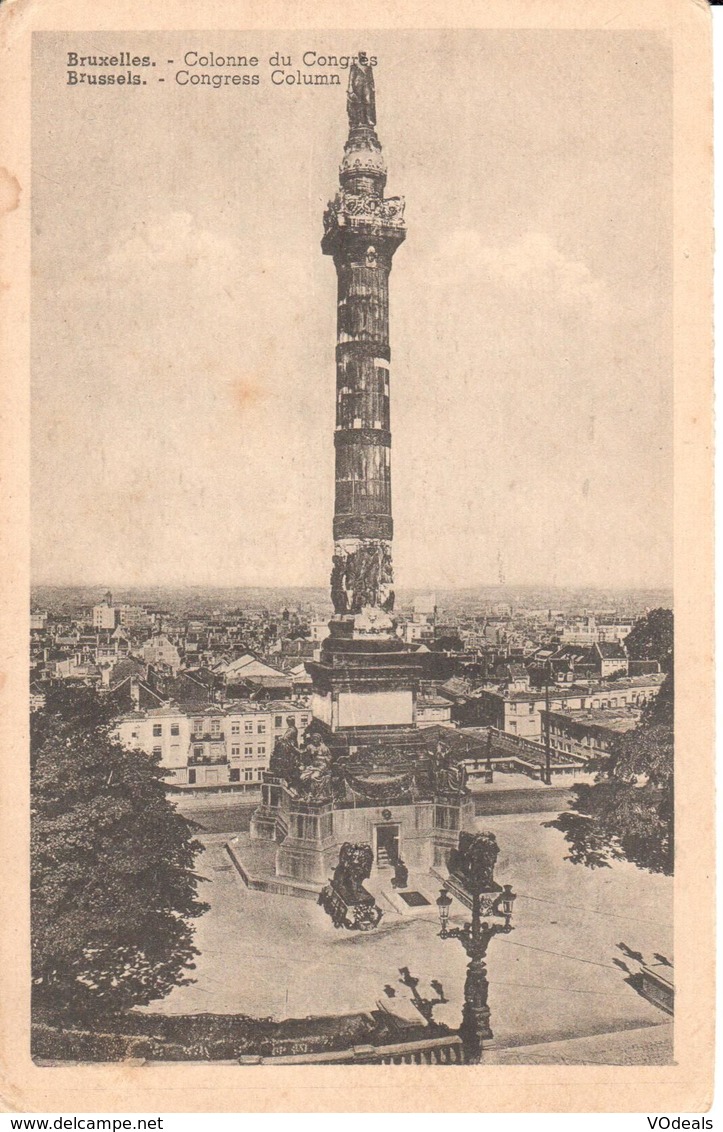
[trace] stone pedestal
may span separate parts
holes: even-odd
[[[292,883],[322,885],[328,882],[338,861],[340,848],[346,842],[370,844],[374,855],[374,870],[380,867],[381,850],[393,841],[398,853],[410,870],[424,872],[446,867],[449,852],[457,843],[460,831],[475,829],[474,800],[464,795],[457,799],[434,798],[420,801],[361,806],[337,805],[329,801],[316,803],[301,800],[281,782],[272,780],[264,784],[264,801],[252,818],[251,835],[254,840],[277,840],[275,877]]]
[[[287,793],[281,808],[280,819],[280,829],[286,828],[288,832],[279,846],[276,857],[276,872],[278,876],[318,884],[325,884],[338,859],[338,844],[333,831],[333,811],[331,802],[312,803],[300,801]]]
[[[323,644],[319,661],[306,664],[313,681],[312,711],[332,732],[384,727],[390,730],[414,727],[416,723],[416,697],[422,670],[420,662],[398,638],[392,635],[362,637],[343,634],[346,627],[344,619],[333,619],[329,626],[333,633]]]
[[[285,783],[281,780],[267,774],[262,787],[262,803],[253,813],[250,824],[251,836],[256,840],[283,841],[288,833],[284,810],[281,805],[282,797],[287,791]]]

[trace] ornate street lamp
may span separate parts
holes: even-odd
[[[460,835],[459,848],[450,855],[450,875],[453,882],[460,885],[472,898],[472,919],[461,927],[448,928],[451,899],[445,886],[436,901],[441,925],[440,937],[444,939],[453,938],[460,940],[470,960],[465,981],[463,1017],[460,1031],[468,1064],[481,1062],[483,1042],[493,1039],[488,1001],[488,983],[485,959],[490,940],[497,934],[508,934],[512,931],[511,918],[516,895],[509,884],[501,887],[494,882],[493,874],[494,864],[499,851],[493,834]],[[502,917],[503,923],[481,921],[482,914]]]
[[[503,890],[498,902],[498,906],[502,914],[505,918],[506,926],[510,928],[510,922],[513,910],[514,901],[516,900],[516,894],[512,892],[511,884],[503,885]]]
[[[442,888],[436,902],[439,914],[441,925],[440,937],[444,939],[448,938],[447,926],[449,917],[449,913],[452,900],[446,888]]]

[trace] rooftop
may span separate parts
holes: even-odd
[[[665,678],[663,673],[652,673],[648,675],[622,678],[610,681],[598,682],[593,681],[568,685],[550,685],[550,698],[554,700],[562,698],[574,698],[583,695],[593,695],[614,693],[615,691],[633,688],[642,688],[659,687]],[[509,691],[495,686],[480,688],[476,694],[484,692],[495,695],[507,701],[516,701],[529,702],[545,699],[545,688],[527,691]]]
[[[509,691],[505,689],[489,688],[481,691],[487,691],[499,696],[506,701],[513,702],[535,702],[539,700],[544,700],[546,694],[544,689],[524,691]],[[551,701],[563,698],[578,698],[588,694],[588,687],[580,685],[570,685],[562,686],[550,684],[549,694]]]
[[[623,711],[616,709],[587,709],[583,710],[559,711],[551,711],[550,715],[562,720],[605,728],[620,733],[624,733],[633,729],[638,725],[641,713],[635,710]]]
[[[606,659],[627,659],[627,653],[621,644],[609,642],[596,642],[595,648],[599,651],[601,658]]]
[[[154,708],[125,713],[123,718],[158,718],[183,716],[189,718],[199,718],[203,716],[225,717],[242,714],[267,714],[286,711],[290,712],[311,711],[300,704],[289,701],[258,701],[234,700],[222,705],[215,703],[200,705],[181,706],[171,703]]]
[[[665,673],[651,673],[646,675],[617,678],[611,681],[607,681],[600,683],[590,682],[590,690],[595,693],[601,691],[614,691],[617,689],[657,686],[663,683],[665,677]]]

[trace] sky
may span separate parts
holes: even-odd
[[[395,574],[400,587],[451,587],[493,583],[607,587],[666,586],[672,579],[672,210],[671,54],[660,33],[541,31],[347,33],[36,34],[33,73],[32,517],[33,579],[36,583],[131,585],[319,585],[328,578],[332,546],[336,283],[333,262],[320,253],[323,209],[336,190],[346,126],[344,69],[341,86],[272,85],[268,58],[276,51],[292,55],[295,75],[304,51],[375,54],[378,130],[389,168],[388,195],[405,195],[408,238],[395,257],[391,280],[392,471]],[[68,51],[151,53],[167,80],[136,88],[67,86],[64,65]],[[173,78],[186,51],[258,55],[260,82],[256,87],[180,87]]]

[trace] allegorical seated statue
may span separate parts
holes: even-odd
[[[331,752],[321,736],[316,732],[310,732],[303,745],[299,744],[298,732],[293,722],[293,718],[289,716],[287,730],[275,743],[270,761],[269,769],[271,774],[284,780],[290,788],[307,801],[322,801],[331,797],[331,765],[332,759]]]
[[[465,766],[457,762],[448,748],[439,741],[432,755],[435,793],[442,795],[459,795],[465,793],[467,776]]]
[[[311,731],[302,751],[298,790],[307,801],[320,801],[330,799],[332,789],[331,768],[332,756],[329,748],[320,734]]]
[[[374,898],[364,887],[363,883],[370,875],[373,862],[373,852],[370,844],[345,842],[340,849],[339,860],[330,883],[322,889],[318,902],[330,916],[335,927],[346,927],[351,930],[369,930],[379,923],[382,913],[376,904]]]
[[[460,832],[458,847],[451,851],[448,862],[448,868],[451,876],[459,881],[470,894],[490,893],[502,891],[502,886],[494,880],[494,871],[499,849],[495,835],[489,832],[476,833]]]
[[[298,733],[295,726],[289,726],[283,736],[276,739],[269,764],[269,770],[272,775],[285,781],[292,789],[296,789],[298,785],[301,762],[301,753],[298,746]]]

